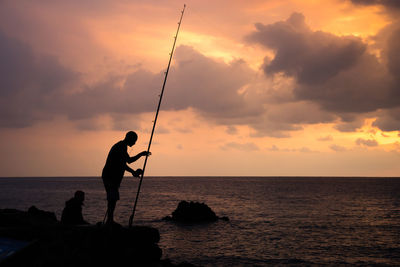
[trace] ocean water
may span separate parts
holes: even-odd
[[[400,178],[270,177],[149,177],[144,179],[135,217],[135,224],[152,226],[159,229],[161,236],[160,246],[163,250],[163,258],[168,258],[177,263],[185,261],[201,266],[262,266],[289,265],[298,266],[321,265],[359,265],[400,266]],[[87,194],[83,211],[85,219],[92,223],[102,221],[106,210],[105,192],[100,178],[94,177],[53,178],[0,178],[0,208],[12,208],[27,210],[32,204],[43,210],[54,211],[59,220],[65,201],[72,197],[75,190],[83,190]],[[181,200],[204,202],[214,210],[218,216],[227,216],[231,220],[201,225],[185,225],[162,221],[163,217],[171,214]],[[121,199],[116,210],[116,221],[127,226],[139,180],[131,177],[125,177],[120,190]]]

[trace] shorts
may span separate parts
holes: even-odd
[[[113,189],[109,189],[107,190],[106,188],[107,196],[107,201],[118,201],[120,198],[119,194],[119,190],[115,188],[111,188]]]
[[[104,179],[103,178],[103,182],[107,195],[107,201],[118,201],[120,199],[119,192],[119,188],[117,186],[106,183]]]

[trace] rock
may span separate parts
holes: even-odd
[[[227,221],[230,220],[226,217],[219,218],[212,209],[205,204],[204,203],[194,202],[181,201],[175,211],[172,212],[172,216],[167,216],[162,219],[169,221],[173,221],[187,223],[201,223],[214,222],[220,219]]]
[[[48,225],[55,224],[59,223],[54,212],[52,212],[41,210],[34,206],[31,206],[27,211],[29,219],[31,224],[37,224],[44,225],[44,224]]]
[[[55,225],[59,223],[57,220],[55,213],[41,210],[35,207],[36,206],[31,206],[27,212],[21,211],[14,209],[0,209],[0,227],[7,227],[28,226],[37,225],[44,226]]]
[[[157,244],[160,238],[158,230],[154,228],[142,226],[129,228],[123,227],[119,228],[103,226],[65,226],[61,225],[50,227],[44,227],[30,226],[0,229],[0,236],[20,240],[23,238],[33,244],[24,253],[20,253],[20,257],[14,257],[7,261],[7,266],[103,266],[107,265],[112,266],[126,266],[126,263],[132,263],[129,265],[141,265],[146,266],[159,263],[162,256],[162,251]]]
[[[158,245],[160,235],[157,229],[145,226],[135,226],[130,229],[117,224],[110,226],[100,224],[96,225],[67,226],[58,222],[53,213],[39,210],[32,206],[27,212],[11,209],[0,210],[0,238],[17,241],[21,240],[26,241],[29,245],[2,261],[2,266],[59,266],[63,267],[88,266],[177,266],[166,260],[161,260],[162,251]]]
[[[18,226],[29,225],[29,221],[27,212],[20,211],[15,209],[0,209],[0,227],[14,226]]]

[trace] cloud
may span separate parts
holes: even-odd
[[[45,110],[56,93],[66,90],[80,78],[79,74],[61,65],[55,57],[49,55],[35,54],[31,47],[27,44],[6,35],[0,30],[0,97],[0,127],[22,127],[32,125],[32,123],[38,120],[49,117]]]
[[[400,2],[397,0],[351,0],[352,3],[362,5],[380,5],[384,6],[388,8],[400,8]]]
[[[255,144],[251,142],[245,143],[229,142],[220,147],[223,150],[230,150],[232,149],[244,151],[255,151],[259,150],[259,147]]]
[[[334,115],[320,109],[318,106],[311,102],[305,101],[297,101],[299,102],[271,103],[265,106],[265,110],[261,117],[254,121],[248,121],[247,124],[257,131],[251,136],[257,137],[265,135],[280,138],[285,137],[289,137],[291,131],[297,131],[303,129],[303,124],[311,124],[333,122],[336,118]]]
[[[375,147],[379,145],[377,141],[373,139],[365,139],[359,138],[356,140],[356,144],[362,146],[360,145],[370,147]]]
[[[390,72],[397,81],[397,85],[399,85],[400,83],[400,56],[399,52],[400,46],[400,25],[398,25],[389,37],[387,44],[387,51],[388,67]],[[399,87],[397,87],[395,92],[396,96],[400,96],[400,91]]]
[[[393,107],[379,111],[377,120],[372,124],[378,127],[382,130],[387,131],[395,131],[400,130],[400,62],[400,55],[398,51],[400,51],[400,23],[395,23],[383,29],[379,37],[385,40],[386,48],[383,52],[386,58],[384,58],[387,63],[388,69],[391,74],[395,80],[395,89],[391,91],[390,97],[393,103]]]
[[[7,127],[24,126],[31,125],[37,118],[31,114],[37,113],[50,114],[63,114],[74,120],[86,119],[106,114],[136,114],[154,111],[157,105],[162,83],[164,77],[163,73],[153,73],[143,69],[139,69],[126,75],[110,74],[94,85],[76,84],[79,79],[79,74],[62,66],[54,57],[35,53],[29,45],[10,37],[0,32],[0,69],[2,74],[0,78],[1,111],[0,126]],[[192,107],[205,116],[230,119],[242,116],[256,116],[262,113],[262,107],[246,101],[246,95],[238,92],[248,81],[252,71],[245,62],[238,60],[228,64],[210,59],[200,54],[190,47],[182,46],[177,49],[176,67],[171,68],[164,100],[163,108],[169,110],[182,110]],[[81,89],[72,91],[68,86],[73,84]]]
[[[61,65],[55,57],[36,52],[27,44],[6,35],[0,32],[0,52],[3,59],[0,63],[1,74],[0,81],[1,108],[0,127],[22,127],[29,126],[40,120],[50,119],[57,115],[67,116],[71,120],[75,121],[79,129],[98,129],[102,127],[124,128],[124,117],[138,115],[147,112],[154,112],[157,106],[164,76],[164,72],[154,73],[139,67],[127,74],[110,73],[94,84],[85,84],[80,74]],[[262,125],[267,125],[264,104],[266,98],[263,94],[247,88],[256,73],[243,60],[234,60],[228,64],[205,56],[188,46],[181,46],[177,49],[174,65],[170,70],[170,75],[165,91],[162,109],[174,111],[192,109],[212,122],[229,126],[251,124],[251,127],[262,129]],[[278,131],[292,128],[289,122],[269,123],[275,127],[268,131]],[[107,117],[114,122],[103,123],[98,119]],[[294,120],[288,116],[287,120]]]
[[[378,117],[376,121],[373,122],[373,126],[375,126],[379,128],[384,131],[398,131],[400,128],[400,108],[393,108],[395,109],[384,110],[380,112]]]
[[[375,114],[379,117],[374,125],[380,127],[384,130],[400,130],[399,118],[396,112],[400,106],[400,46],[400,24],[394,21],[370,40],[374,40],[374,45],[370,48],[362,39],[352,36],[337,36],[333,34],[321,31],[314,31],[306,24],[305,17],[299,13],[293,13],[287,20],[265,25],[260,23],[256,23],[256,30],[244,38],[247,42],[261,45],[274,52],[274,57],[266,56],[264,60],[263,70],[266,77],[284,76],[294,80],[292,87],[292,93],[287,93],[279,98],[281,102],[286,102],[298,103],[305,101],[314,105],[320,110],[313,115],[325,113],[325,118],[320,121],[328,122],[340,118],[335,127],[338,131],[351,132],[362,126],[365,116]],[[366,1],[370,4],[380,4],[388,6],[398,5],[390,1]],[[371,53],[371,48],[380,51],[380,57]],[[295,120],[300,123],[301,119]]]
[[[263,112],[261,105],[256,103],[247,101],[248,94],[239,92],[241,88],[249,83],[252,76],[255,75],[254,71],[249,67],[247,63],[241,60],[235,60],[227,64],[204,56],[189,46],[180,46],[176,53],[176,66],[173,71],[175,73],[170,77],[168,86],[169,90],[166,103],[166,108],[177,109],[191,107],[208,116],[221,117],[226,119],[245,116],[256,116]]]
[[[287,20],[268,25],[256,24],[256,31],[246,37],[246,41],[259,44],[275,51],[275,55],[271,60],[267,59],[263,69],[267,76],[282,73],[296,79],[297,84],[293,91],[296,100],[307,100],[316,103],[325,110],[332,112],[353,112],[360,113],[373,111],[379,108],[389,107],[394,104],[390,96],[394,87],[393,77],[388,74],[385,68],[374,55],[367,52],[367,45],[359,38],[352,36],[337,36],[330,33],[311,30],[305,22],[305,17],[299,13],[293,13]]]
[[[399,78],[400,60],[398,55],[400,32],[392,28],[385,36],[382,62],[374,55],[370,54],[366,44],[361,39],[350,36],[337,36],[326,32],[310,30],[301,13],[294,13],[286,20],[267,25],[257,24],[257,30],[245,38],[248,42],[260,44],[275,51],[274,57],[265,59],[263,74],[253,70],[244,60],[237,59],[228,63],[203,55],[192,47],[183,45],[177,48],[166,87],[162,106],[162,110],[179,111],[191,109],[210,122],[227,126],[229,134],[235,134],[235,126],[246,125],[252,128],[251,136],[289,137],[291,132],[303,129],[303,124],[332,123],[341,122],[335,127],[341,131],[354,131],[362,124],[365,112],[380,110],[376,125],[393,129],[397,128],[395,110],[399,104]],[[0,54],[6,59],[0,63],[1,72],[7,74],[0,77],[1,112],[0,127],[19,127],[28,126],[40,120],[50,119],[56,115],[66,116],[77,123],[79,129],[98,129],[106,125],[97,119],[109,115],[111,128],[124,129],[128,118],[140,118],[140,114],[155,111],[164,76],[163,72],[154,73],[139,66],[128,71],[109,73],[93,84],[85,84],[81,74],[62,65],[56,57],[35,52],[28,44],[0,33]]]
[[[166,86],[161,109],[175,111],[191,108],[204,117],[221,124],[229,125],[237,123],[244,124],[248,118],[254,118],[260,116],[264,111],[261,101],[249,101],[249,94],[240,91],[249,81],[254,73],[245,62],[238,60],[233,61],[229,64],[206,57],[188,46],[179,46],[176,52],[175,64],[171,69]],[[143,69],[139,69],[126,75],[111,75],[102,81],[81,91],[62,97],[61,107],[71,119],[79,119],[106,113],[117,114],[137,114],[155,111],[158,103],[164,76],[164,72],[154,73]]]
[[[355,132],[356,130],[361,128],[364,124],[364,117],[365,116],[361,115],[356,116],[355,114],[342,114],[341,116],[341,120],[334,125],[335,129],[341,132]]]
[[[273,151],[279,151],[279,149],[276,145],[272,145],[271,147],[266,150]]]
[[[63,115],[76,122],[79,129],[98,129],[106,126],[97,118],[107,116],[114,121],[110,123],[112,128],[124,128],[124,119],[117,119],[128,116],[139,115],[146,112],[154,112],[157,106],[162,83],[164,78],[164,72],[154,73],[139,67],[127,74],[110,73],[94,84],[88,85],[84,83],[79,74],[61,65],[55,57],[36,53],[29,45],[0,33],[0,41],[1,55],[4,59],[0,64],[0,69],[3,74],[0,79],[1,110],[0,127],[23,127],[31,125],[39,120],[50,119],[57,115]],[[170,69],[169,81],[166,85],[162,109],[175,111],[192,108],[204,117],[216,123],[231,126],[238,124],[246,124],[250,120],[256,125],[264,112],[263,98],[250,91],[242,90],[248,84],[255,72],[242,60],[237,60],[227,63],[206,57],[189,46],[179,46],[176,51],[175,65]]]
[[[264,67],[265,74],[272,74],[282,72],[289,76],[296,76],[299,83],[312,85],[315,84],[320,84],[335,76],[341,71],[348,69],[356,62],[365,51],[366,45],[359,39],[351,36],[345,37],[338,37],[332,34],[319,31],[314,32],[306,25],[304,16],[299,13],[293,13],[287,20],[268,25],[264,25],[260,23],[255,24],[257,30],[246,38],[251,42],[259,43],[277,52],[271,61],[266,63]]]
[[[310,153],[314,153],[319,151],[317,151],[311,150],[311,149],[307,147],[295,148],[282,148],[284,149],[279,148],[275,145],[273,145],[269,148],[267,148],[267,150],[277,152],[295,152]]]
[[[349,150],[346,148],[346,147],[334,144],[330,146],[330,150],[331,149],[336,152],[344,152]]]
[[[323,142],[328,141],[332,141],[333,139],[334,138],[330,135],[328,135],[326,136],[320,137],[316,140],[321,141],[325,141]]]
[[[233,126],[228,126],[225,132],[230,135],[236,135],[238,132],[237,128]]]

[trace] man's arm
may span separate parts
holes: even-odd
[[[134,177],[138,177],[143,173],[142,169],[137,169],[136,171],[132,169],[127,165],[126,164],[125,170],[131,173]]]
[[[134,172],[134,170],[127,165],[125,165],[125,171],[127,171],[133,174]]]
[[[151,152],[147,153],[147,151],[142,151],[142,152],[136,155],[137,156],[129,157],[127,160],[128,163],[131,163],[137,161],[140,157],[145,156],[148,154],[149,155],[151,155]]]

